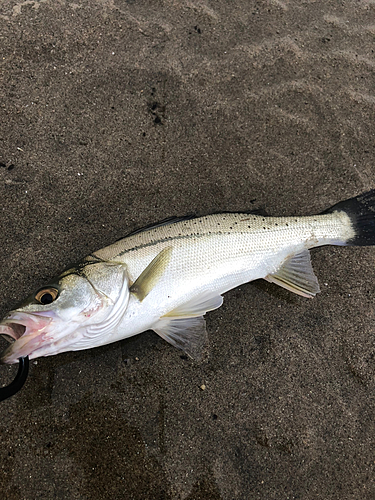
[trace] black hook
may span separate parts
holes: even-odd
[[[14,380],[7,386],[0,388],[0,401],[4,401],[5,399],[9,398],[17,393],[23,386],[26,381],[29,371],[29,356],[19,358],[19,365],[17,374]]]

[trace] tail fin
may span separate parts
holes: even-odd
[[[358,246],[375,245],[375,189],[358,196],[341,202],[328,209],[323,212],[325,214],[332,213],[338,211],[344,211],[349,217],[352,223],[355,232],[355,236],[346,242],[345,245],[353,245]]]

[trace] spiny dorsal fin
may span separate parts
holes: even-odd
[[[268,275],[265,279],[270,282],[274,283],[292,292],[308,298],[313,298],[320,290],[317,278],[315,275],[311,265],[310,253],[307,249],[295,255],[285,262],[277,272],[271,275]]]
[[[190,357],[196,360],[201,360],[205,349],[208,345],[208,338],[205,323],[203,316],[197,317],[175,318],[168,317],[164,317],[159,320],[152,329],[165,340],[174,346],[182,350]]]
[[[172,247],[166,247],[154,258],[137,279],[130,288],[130,292],[134,294],[141,302],[154,287],[161,277],[170,261],[171,256],[172,252]]]
[[[131,236],[163,226],[167,225],[171,225],[182,221],[190,220],[196,217],[197,216],[193,214],[189,214],[185,216],[172,216],[164,219],[156,223],[152,223],[147,225],[143,227],[130,232],[125,236],[116,241],[119,241],[127,237]]]

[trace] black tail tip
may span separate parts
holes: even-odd
[[[347,245],[364,246],[375,245],[375,189],[341,202],[340,202],[327,210],[323,213],[332,213],[336,211],[344,211],[349,216],[355,231],[355,236],[345,243]]]

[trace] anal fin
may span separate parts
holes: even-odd
[[[319,284],[312,268],[310,254],[309,250],[304,250],[286,261],[276,273],[269,275],[265,278],[268,281],[276,284],[296,294],[309,298],[313,298],[316,294],[320,292]]]

